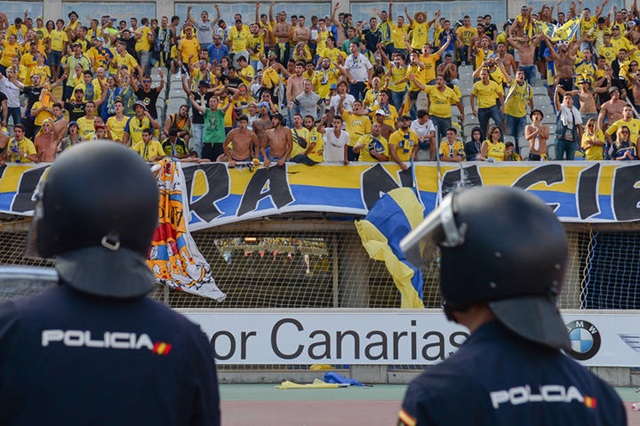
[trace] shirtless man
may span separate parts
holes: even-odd
[[[615,86],[611,86],[609,89],[610,100],[602,104],[598,118],[598,128],[605,131],[607,127],[622,118],[623,108],[628,104],[621,100],[619,89]]]
[[[574,71],[573,66],[574,58],[578,50],[582,40],[578,40],[570,49],[568,45],[563,43],[558,46],[558,52],[555,51],[548,37],[544,36],[548,47],[550,55],[554,62],[556,73],[555,75],[557,84],[561,86],[563,90],[568,91],[573,90],[573,79]]]
[[[256,134],[252,131],[248,129],[248,117],[245,115],[240,115],[236,121],[238,127],[229,132],[224,142],[223,147],[228,163],[229,167],[235,167],[236,162],[249,162],[258,157],[257,152],[258,142]],[[233,146],[229,147],[230,143]]]
[[[57,149],[57,142],[55,139],[53,128],[53,120],[49,119],[45,119],[42,124],[41,131],[34,139],[34,143],[38,156],[39,162],[45,162],[49,163],[54,161]]]
[[[500,42],[497,45],[497,56],[496,61],[500,62],[504,68],[510,76],[515,74],[517,67],[515,61],[514,56],[507,52],[507,48],[506,43]]]
[[[531,111],[530,116],[532,123],[526,126],[525,131],[525,137],[529,144],[529,161],[541,161],[546,154],[546,143],[549,137],[549,127],[541,123],[543,116],[542,110],[536,110]]]
[[[596,93],[603,93],[609,90],[610,84],[604,87],[597,87],[593,90],[589,80],[582,80],[577,83],[580,87],[580,89],[567,92],[560,88],[558,89],[562,97],[566,92],[574,96],[578,95],[580,102],[580,112],[585,122],[592,118],[597,119],[598,113],[595,97]]]
[[[295,28],[293,32],[292,39],[294,45],[295,45],[301,42],[307,44],[311,37],[311,29],[304,26],[305,22],[305,17],[299,14],[298,19],[298,24]]]
[[[276,43],[276,49],[277,61],[285,67],[289,59],[289,39],[292,29],[291,24],[286,21],[286,12],[279,12],[276,17],[277,21],[273,28],[273,33]]]
[[[62,103],[54,103],[52,108],[52,112],[54,117],[53,127],[54,139],[56,143],[60,141],[65,135],[67,131],[68,122],[63,113],[64,111]]]
[[[252,126],[253,130],[256,134],[259,146],[260,147],[264,147],[266,143],[266,131],[271,128],[271,119],[269,115],[270,107],[268,102],[263,101],[258,104],[259,117],[253,122]]]
[[[525,33],[521,38],[510,37],[506,40],[515,48],[519,56],[519,68],[523,69],[525,73],[525,77],[528,83],[533,86],[535,83],[536,72],[535,57],[536,47],[545,36],[543,33],[540,33],[532,39]]]
[[[303,61],[298,61],[295,65],[295,74],[290,76],[287,82],[286,92],[287,102],[288,107],[292,109],[292,103],[299,94],[303,93],[304,89],[304,83],[305,77],[302,75],[305,69],[305,65]]]
[[[283,116],[279,113],[274,113],[272,119],[272,128],[266,131],[266,145],[262,147],[265,167],[268,169],[272,161],[277,161],[277,166],[283,166],[285,162],[288,158],[292,150],[293,146],[292,135],[290,130],[287,126],[282,126]],[[267,154],[266,149],[270,149]]]

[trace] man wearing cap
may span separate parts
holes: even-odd
[[[546,204],[532,194],[516,188],[492,186],[458,190],[448,195],[442,204],[400,242],[400,246],[411,265],[427,267],[436,248],[440,248],[440,290],[447,319],[468,328],[470,335],[457,351],[442,362],[429,368],[409,385],[399,414],[399,425],[460,425],[471,424],[494,425],[626,425],[626,412],[621,399],[612,387],[562,352],[571,348],[567,327],[557,307],[568,262],[568,240],[563,226]],[[501,215],[495,215],[495,205],[501,206]],[[511,230],[505,234],[495,230]]]
[[[135,115],[128,120],[125,126],[124,131],[123,144],[128,146],[135,147],[138,143],[142,141],[142,133],[144,129],[159,129],[160,127],[159,123],[151,117],[145,105],[140,101],[136,101],[134,104],[134,109]],[[187,109],[188,114],[188,106]]]
[[[130,149],[105,141],[80,144],[61,154],[48,171],[46,184],[39,186],[37,211],[30,239],[30,256],[54,258],[59,283],[31,297],[16,299],[0,306],[0,423],[4,425],[45,425],[53,419],[59,424],[105,424],[220,425],[219,396],[214,358],[208,339],[198,326],[164,305],[144,296],[155,288],[154,276],[145,260],[158,222],[158,187],[149,166]],[[44,398],[33,389],[38,389],[48,396]],[[15,368],[24,362],[28,369]]]
[[[106,69],[110,61],[113,57],[113,53],[108,49],[104,47],[104,37],[97,37],[92,40],[92,46],[87,51],[85,55],[88,57],[91,62],[93,71],[96,72],[101,67]]]
[[[384,138],[388,140],[391,135],[395,130],[395,127],[387,124],[386,120],[389,114],[382,109],[378,109],[375,113],[374,119],[374,123],[380,124],[381,128],[381,134]]]
[[[410,115],[403,115],[398,122],[398,130],[393,133],[389,139],[389,157],[400,166],[402,170],[406,170],[410,167],[405,163],[415,157],[417,151],[419,146],[419,139],[417,134],[410,128],[412,120]]]

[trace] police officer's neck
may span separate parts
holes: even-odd
[[[458,323],[468,328],[471,333],[486,323],[497,320],[496,316],[486,304],[481,304],[477,305],[474,305],[465,311],[455,311],[453,314]]]

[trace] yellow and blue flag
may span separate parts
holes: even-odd
[[[423,209],[414,192],[411,188],[399,188],[391,191],[381,197],[369,211],[365,219],[354,222],[365,249],[371,258],[375,260],[383,261],[401,295],[401,308],[423,308],[422,296],[423,292],[423,278],[421,270],[414,267],[408,262],[400,248],[400,241],[408,233],[420,224],[424,217]]]

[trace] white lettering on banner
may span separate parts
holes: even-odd
[[[530,385],[519,386],[504,390],[494,391],[490,393],[491,400],[494,409],[498,409],[501,404],[509,403],[512,405],[519,405],[534,402],[555,402],[570,403],[574,401],[584,402],[584,397],[576,387],[572,386],[567,387],[560,385],[549,384],[540,386],[538,389],[533,391]]]
[[[181,313],[200,325],[210,340],[216,361],[221,364],[311,364],[325,362],[335,364],[391,365],[395,364],[418,365],[436,364],[457,350],[464,342],[468,334],[466,329],[448,321],[439,309],[404,310],[396,309],[381,310],[353,309],[286,310],[281,312],[270,310],[215,309],[208,311],[196,311],[186,310]],[[594,326],[602,340],[601,349],[587,359],[578,361],[585,366],[630,367],[640,365],[640,354],[622,338],[629,336],[638,336],[639,312],[628,313],[601,311],[562,310],[565,325],[578,321]],[[535,402],[537,398],[543,398],[542,390],[527,394],[526,401]],[[550,388],[545,388],[544,401],[560,397]],[[525,399],[524,394],[513,393],[514,400]],[[586,344],[576,339],[572,344]],[[101,337],[94,337],[90,340],[102,341]],[[65,336],[57,336],[58,341]]]
[[[154,344],[148,335],[144,333],[139,335],[135,333],[121,332],[104,332],[103,336],[94,338],[89,330],[64,330],[54,329],[52,330],[43,330],[41,337],[42,346],[45,347],[55,343],[60,343],[68,347],[110,348],[117,349],[132,349],[137,350],[141,349],[154,350]]]

